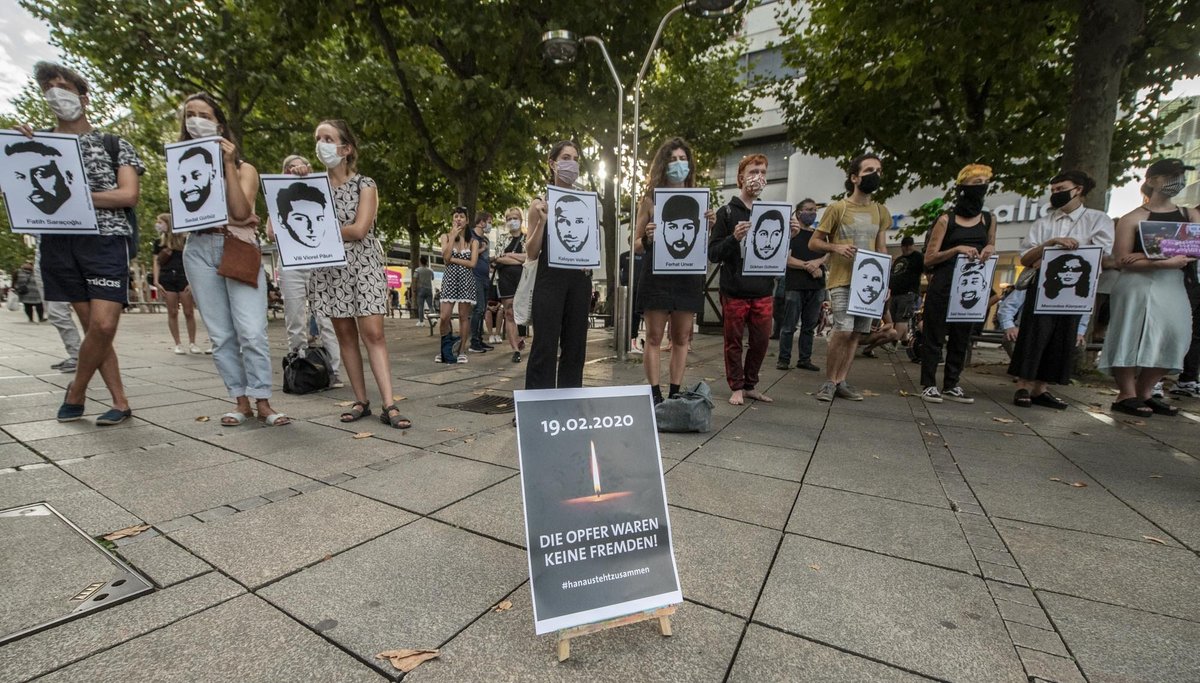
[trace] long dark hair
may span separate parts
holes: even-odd
[[[667,172],[671,154],[678,149],[683,149],[686,155],[689,166],[689,172],[683,183],[684,187],[695,187],[695,163],[692,150],[686,141],[679,137],[673,137],[664,142],[657,150],[652,161],[647,181],[647,196],[651,196],[653,189],[668,185]]]
[[[230,131],[227,118],[222,108],[211,94],[201,91],[188,96],[181,105],[179,117],[180,128],[179,141],[184,141],[194,139],[186,127],[186,109],[188,103],[198,100],[205,103],[211,107],[215,117],[222,130],[220,135],[238,147],[236,165],[240,166],[242,162],[240,146]]]
[[[565,139],[557,142],[552,146],[548,156],[548,161],[557,161],[558,157],[566,146],[574,147],[582,162],[582,153],[581,148],[573,139]],[[555,179],[555,175],[553,169],[549,169],[549,184],[553,186]]]

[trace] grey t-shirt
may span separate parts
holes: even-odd
[[[432,291],[434,278],[434,273],[429,267],[421,266],[414,271],[414,287],[418,290],[427,289]]]

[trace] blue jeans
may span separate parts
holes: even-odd
[[[184,265],[195,301],[213,344],[213,356],[216,367],[232,398],[269,399],[272,393],[272,368],[267,333],[267,291],[265,275],[260,268],[257,288],[217,275],[226,239],[224,235],[195,233],[189,236],[183,255]]]
[[[780,332],[778,364],[790,364],[793,338],[799,322],[800,334],[798,345],[798,363],[811,362],[814,334],[819,318],[824,289],[810,289],[808,290],[790,290],[785,293],[783,318]]]
[[[487,307],[488,293],[490,289],[490,276],[476,274],[476,302],[471,315],[471,346],[478,347],[483,344],[483,323]]]
[[[431,313],[434,309],[433,302],[433,294],[431,289],[424,288],[417,291],[415,304],[418,320],[423,322],[425,319],[426,307]]]

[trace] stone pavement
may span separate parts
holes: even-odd
[[[645,623],[580,639],[568,663],[557,663],[552,638],[533,636],[514,432],[508,415],[486,416],[437,406],[522,387],[524,369],[500,350],[451,369],[431,363],[437,341],[407,319],[387,321],[396,390],[415,427],[401,433],[371,420],[344,426],[336,420],[349,389],[299,397],[277,394],[274,405],[298,419],[291,427],[219,426],[229,403],[209,356],[174,356],[160,315],[126,315],[117,344],[136,419],[123,426],[99,430],[89,418],[105,410],[106,391],[95,381],[85,421],[63,425],[52,420],[69,376],[47,370],[62,354],[54,329],[0,312],[0,509],[45,499],[92,536],[146,522],[154,528],[119,544],[118,553],[155,583],[155,592],[11,643],[0,650],[0,681],[381,681],[399,676],[377,653],[396,648],[441,648],[441,656],[404,677],[412,681],[528,680],[831,681],[1197,681],[1200,668],[1200,405],[1186,401],[1187,416],[1133,421],[1098,411],[1112,399],[1106,388],[1064,388],[1073,408],[1061,413],[1010,406],[1011,385],[998,365],[974,368],[964,379],[977,404],[928,406],[914,396],[917,366],[890,356],[856,362],[852,380],[869,398],[820,405],[811,396],[820,378],[800,370],[776,371],[769,356],[761,385],[777,402],[731,408],[721,374],[720,338],[697,334],[688,377],[709,379],[719,399],[710,434],[662,435],[662,453],[684,597],[668,640]],[[606,333],[596,330],[590,346],[587,385],[637,383],[641,366],[607,360]],[[271,321],[277,368],[282,352],[282,321]],[[19,577],[6,576],[0,559],[5,591],[21,590]]]

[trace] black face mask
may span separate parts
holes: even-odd
[[[881,178],[879,172],[869,174],[860,176],[860,180],[858,188],[860,191],[866,194],[871,194],[879,189],[881,182]]]
[[[1063,190],[1058,192],[1053,192],[1050,196],[1050,205],[1055,209],[1059,209],[1066,205],[1073,199],[1072,190]]]
[[[980,215],[983,209],[984,200],[989,188],[988,184],[982,185],[960,185],[956,186],[955,214],[966,218],[970,218]]]

